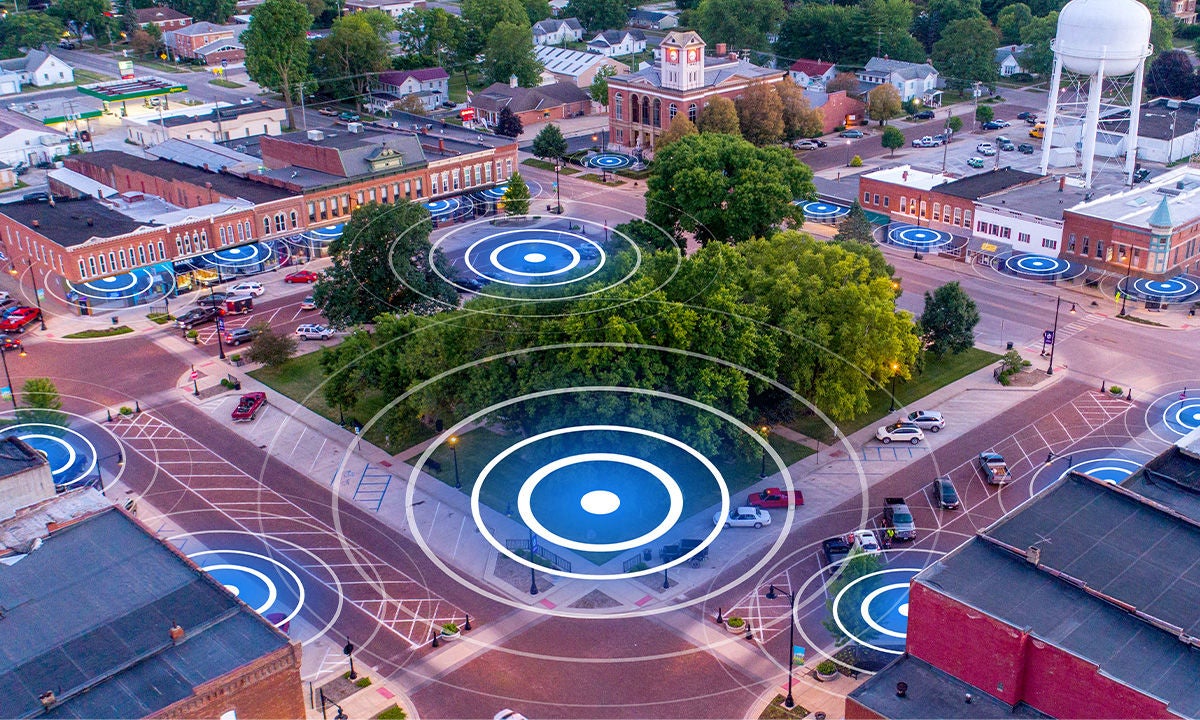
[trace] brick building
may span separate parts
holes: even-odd
[[[190,16],[168,7],[155,6],[146,8],[138,8],[134,10],[137,24],[144,28],[148,25],[154,24],[162,31],[174,30],[182,28],[192,24],[193,20]]]
[[[725,54],[724,44],[717,44],[717,57],[705,56],[706,43],[693,31],[672,31],[662,40],[657,51],[661,59],[645,69],[609,77],[609,137],[615,145],[652,151],[657,137],[665,131],[676,114],[685,113],[692,122],[712,97],[721,96],[734,100],[752,83],[774,83],[788,79],[787,71],[759,67],[737,57],[736,53]]]
[[[521,88],[514,80],[509,83],[496,83],[474,94],[470,104],[476,111],[476,118],[493,128],[498,123],[500,112],[506,107],[521,120],[523,127],[542,122],[586,115],[591,111],[591,98],[588,92],[571,82],[557,82],[533,88]]]
[[[6,598],[0,630],[0,674],[8,691],[0,694],[0,713],[3,717],[240,718],[304,718],[305,706],[300,677],[301,647],[143,525],[89,488],[66,493],[23,509],[0,525],[0,597]],[[71,602],[72,610],[62,611],[64,600]]]
[[[1200,552],[1200,433],[1193,432],[1118,485],[1071,472],[914,577],[909,595],[906,653],[847,697],[846,718],[1180,718],[1200,715],[1200,695],[1194,691],[1200,672],[1199,608],[1200,584],[1191,568]]]
[[[164,34],[164,41],[176,57],[188,59],[201,59],[208,65],[219,65],[224,61],[237,64],[245,59],[245,49],[237,39],[247,26],[242,24],[220,25],[209,22],[199,22]]]

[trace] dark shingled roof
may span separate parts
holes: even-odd
[[[0,564],[0,604],[5,610],[0,622],[0,717],[113,718],[145,717],[192,695],[195,688],[288,645],[288,639],[205,574],[117,509],[111,507],[49,534],[38,548],[10,564]],[[59,703],[45,713],[38,697],[47,690],[54,692]],[[187,631],[183,640],[175,644],[168,634],[174,621]]]
[[[228,198],[241,198],[254,203],[265,203],[293,195],[286,190],[225,173],[215,173],[165,160],[152,160],[113,150],[102,150],[79,156],[77,160],[103,168],[120,167],[167,179],[185,182],[201,187],[210,182],[214,190]]]
[[[885,717],[900,720],[935,718],[943,720],[964,720],[1041,719],[1050,717],[1024,703],[1011,706],[967,683],[921,660],[905,654],[850,693],[848,697]],[[902,698],[896,694],[896,682],[907,683],[906,697]],[[969,693],[972,702],[964,701]]]
[[[47,463],[46,458],[16,436],[0,439],[0,478],[14,475]]]
[[[145,225],[111,209],[88,197],[80,199],[60,199],[52,207],[48,202],[24,201],[0,205],[0,213],[34,230],[65,248],[82,244],[95,237],[106,238],[125,234]]]
[[[1010,167],[1001,168],[951,181],[934,187],[930,191],[971,200],[976,200],[1009,188],[1041,180],[1043,176],[1014,169]]]

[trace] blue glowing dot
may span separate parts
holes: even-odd
[[[539,263],[544,262],[547,258],[545,254],[539,253],[528,253],[523,258],[526,262],[533,263]]]
[[[583,495],[580,501],[582,508],[589,513],[597,515],[607,515],[617,510],[620,505],[620,499],[616,494],[606,490],[593,490]]]

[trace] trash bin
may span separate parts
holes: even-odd
[[[652,559],[652,550],[649,548],[644,548],[642,552],[642,560],[645,562],[650,562]]]
[[[1009,340],[1006,344],[1006,349],[1010,351],[1014,349],[1014,342]]]
[[[119,317],[114,315],[111,319],[111,324],[115,326],[119,323]]]

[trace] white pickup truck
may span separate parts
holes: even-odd
[[[981,452],[978,457],[978,461],[981,469],[984,473],[986,482],[993,485],[1003,485],[1008,483],[1010,477],[1008,468],[1005,460],[1000,454],[993,452]]]

